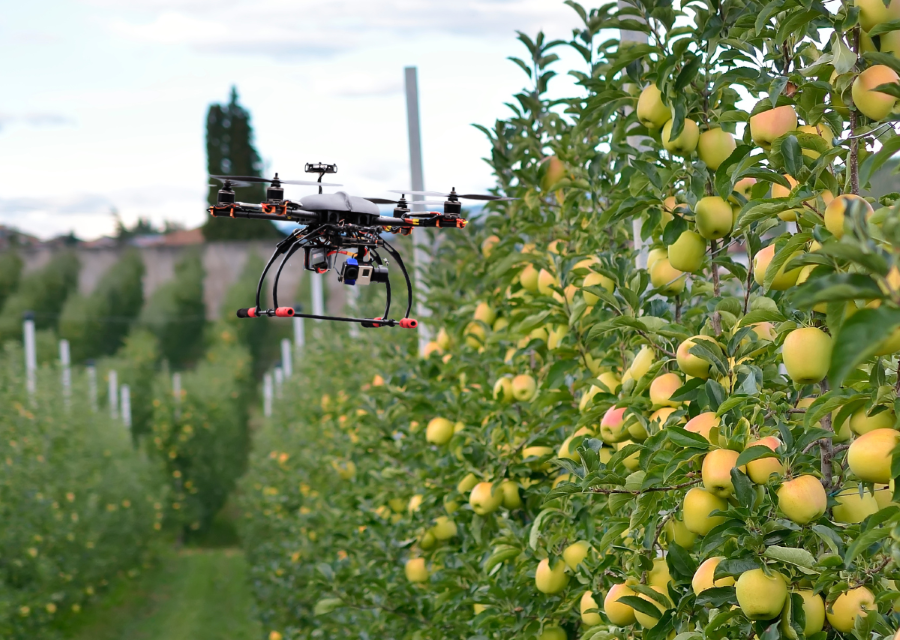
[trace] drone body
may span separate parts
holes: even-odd
[[[306,164],[306,173],[319,173],[318,182],[281,180],[277,174],[272,180],[255,177],[227,176],[211,176],[225,184],[218,194],[217,204],[208,209],[212,216],[295,222],[302,226],[279,243],[263,271],[257,287],[255,307],[237,310],[238,317],[301,317],[359,323],[364,327],[399,326],[403,328],[416,328],[417,321],[409,317],[413,298],[410,278],[400,255],[382,236],[383,232],[408,235],[415,227],[464,228],[468,222],[460,216],[461,208],[460,198],[483,200],[509,200],[497,196],[445,194],[430,192],[398,192],[448,197],[443,212],[410,212],[404,194],[399,201],[351,196],[341,191],[331,194],[322,194],[322,186],[341,186],[321,182],[326,173],[337,173],[337,165]],[[280,275],[286,263],[301,247],[304,251],[304,269],[321,274],[333,269],[338,253],[348,257],[341,265],[337,280],[351,286],[384,283],[386,288],[386,306],[382,318],[354,318],[304,314],[296,307],[279,307],[277,291]],[[398,263],[406,281],[408,303],[404,317],[399,320],[390,319],[391,289],[386,262],[379,253],[381,249]],[[268,183],[266,202],[258,204],[236,202],[232,186],[242,186],[252,182]],[[273,283],[273,309],[261,309],[260,304],[262,286],[269,270],[279,256],[283,256]],[[284,198],[284,184],[318,186],[320,193],[304,197],[295,202]],[[376,204],[395,204],[394,217],[382,216]]]

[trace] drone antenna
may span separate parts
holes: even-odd
[[[317,182],[320,183],[318,188],[319,190],[319,194],[323,194],[321,182],[324,176],[324,172],[322,172],[321,174],[320,172]]]

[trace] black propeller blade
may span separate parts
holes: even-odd
[[[232,184],[237,184],[237,182],[254,183],[264,183],[273,184],[278,183],[291,185],[310,186],[325,186],[336,187],[343,186],[340,184],[311,181],[283,180],[278,178],[276,173],[276,178],[270,179],[252,176],[209,176],[212,178],[223,182],[227,180],[232,182]]]
[[[517,200],[517,198],[502,197],[493,195],[483,194],[460,194],[456,193],[454,188],[450,193],[445,193],[433,191],[391,190],[389,192],[416,195],[435,196],[445,198],[452,200],[461,198],[464,199],[490,201],[508,201]]]

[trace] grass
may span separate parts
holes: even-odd
[[[62,634],[68,640],[239,640],[259,640],[263,635],[252,615],[252,600],[247,583],[245,558],[236,548],[184,548],[164,554],[159,565],[136,580],[119,582],[96,604],[87,608],[78,619],[70,620]]]

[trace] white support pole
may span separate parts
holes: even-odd
[[[311,295],[312,313],[315,315],[324,315],[324,300],[322,276],[317,274],[310,278],[311,288]],[[319,319],[315,322],[321,322]]]
[[[176,420],[180,419],[181,412],[182,390],[181,374],[176,372],[172,376],[172,383],[174,403],[174,412]]]
[[[93,362],[90,362],[86,368],[88,379],[88,389],[90,404],[93,412],[96,413],[98,410],[98,397],[97,374],[96,367]]]
[[[26,387],[28,392],[32,397],[36,392],[36,371],[37,367],[36,358],[36,343],[34,318],[33,313],[29,312],[24,315],[23,332],[23,339],[24,345],[26,373]]]
[[[130,389],[129,385],[123,385],[121,387],[121,404],[123,423],[126,428],[131,430],[132,423],[130,393]]]
[[[293,357],[290,339],[284,338],[281,342],[281,350],[282,368],[286,379],[291,377],[293,373]]]
[[[71,367],[70,346],[68,340],[63,339],[59,341],[59,353],[61,368],[61,381],[63,390],[63,394],[66,407],[70,405],[71,391]]]
[[[418,95],[417,68],[413,66],[404,68],[410,162],[411,185],[414,191],[424,191],[424,175],[422,153],[420,117]],[[425,347],[431,338],[431,332],[425,320],[431,315],[430,310],[423,303],[428,291],[424,283],[424,274],[431,261],[432,245],[431,234],[426,229],[416,229],[413,234],[414,244],[415,310],[419,324],[417,329],[419,342],[419,355],[424,354]],[[423,211],[423,205],[417,204],[425,198],[420,195],[412,195],[412,211]]]
[[[647,267],[648,249],[645,247],[641,236],[642,232],[642,220],[639,216],[635,216],[632,221],[633,241],[634,248],[637,253],[635,260],[635,264],[638,269]],[[620,42],[648,43],[648,36],[643,32],[620,29]],[[639,149],[646,146],[644,138],[640,136],[629,136],[627,139],[628,144],[633,147]],[[620,9],[634,6],[624,0],[618,0],[618,6]],[[641,21],[640,16],[631,15],[629,18],[637,21]],[[626,107],[626,113],[630,113],[631,109]]]
[[[110,370],[108,376],[108,395],[110,415],[113,420],[118,419],[119,415],[118,408],[118,387],[117,372],[114,370]]]
[[[305,344],[304,323],[304,318],[298,317],[293,317],[294,345],[295,350],[298,354],[302,351]]]
[[[275,397],[281,399],[283,396],[284,370],[280,367],[275,367],[274,372],[275,393]]]
[[[264,375],[263,396],[263,408],[265,417],[272,417],[273,393],[273,381],[271,372]]]

